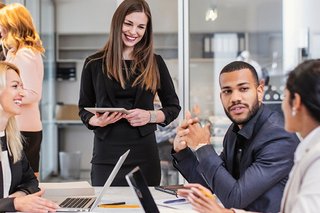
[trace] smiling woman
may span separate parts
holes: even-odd
[[[159,155],[155,135],[156,123],[165,126],[172,122],[178,115],[180,110],[179,101],[170,75],[167,67],[161,56],[154,54],[153,45],[152,19],[149,6],[145,0],[124,0],[115,11],[112,20],[109,38],[102,50],[86,59],[83,69],[81,80],[79,106],[79,114],[83,122],[89,129],[94,130],[94,145],[91,174],[91,181],[93,186],[100,186],[104,184],[120,155],[128,149],[132,150],[112,185],[127,185],[125,177],[134,167],[139,166],[147,180],[148,185],[159,185],[161,176]],[[103,113],[94,113],[87,111],[88,107],[121,108],[127,109],[128,113],[107,111]],[[156,94],[160,97],[162,108],[154,110],[153,102]]]
[[[16,124],[15,117],[21,113],[21,106],[24,96],[24,92],[18,68],[12,64],[5,62],[0,62],[0,146],[0,211],[3,212],[13,212],[17,211],[24,212],[42,212],[55,211],[58,207],[56,204],[41,197],[45,191],[39,189],[38,185],[38,181],[23,151],[21,136]]]
[[[39,170],[40,151],[42,139],[42,126],[39,105],[42,95],[42,86],[44,71],[42,58],[42,54],[44,51],[41,40],[37,32],[30,13],[22,4],[16,3],[6,5],[0,11],[0,24],[3,46],[8,50],[5,55],[6,59],[5,60],[17,66],[21,73],[21,78],[24,84],[24,98],[21,105],[22,112],[17,117],[17,124],[24,138],[24,150],[31,165],[35,173],[38,174]]]

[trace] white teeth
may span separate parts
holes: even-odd
[[[14,103],[17,104],[21,104],[23,102],[20,100],[14,100]]]

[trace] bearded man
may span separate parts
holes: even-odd
[[[187,117],[178,128],[172,153],[174,165],[185,178],[189,182],[202,184],[212,190],[226,208],[238,208],[250,211],[265,212],[279,212],[281,200],[288,175],[293,165],[294,152],[300,140],[295,135],[288,133],[284,130],[284,124],[283,117],[278,112],[272,111],[262,103],[263,98],[264,86],[258,79],[257,73],[253,66],[245,62],[235,61],[225,66],[220,73],[219,80],[221,90],[220,98],[226,114],[232,122],[224,137],[222,154],[218,155],[210,142],[210,133],[208,125],[202,127],[197,118]]]

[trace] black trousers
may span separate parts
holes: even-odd
[[[24,143],[23,142],[24,151],[31,166],[34,172],[39,172],[40,151],[41,147],[42,137],[42,131],[34,132],[21,131],[21,133],[23,137]]]
[[[148,163],[137,165],[122,165],[122,166],[114,180],[111,185],[114,186],[128,186],[128,184],[125,178],[126,173],[127,174],[133,169],[137,166],[139,166],[149,186],[158,186],[160,183],[161,178],[161,174],[160,161],[157,163],[158,162],[152,163]],[[115,165],[103,164],[92,164],[91,171],[91,182],[92,186],[103,186],[107,179],[111,173]]]

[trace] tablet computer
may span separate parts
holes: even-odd
[[[182,185],[167,185],[165,186],[155,186],[155,189],[160,191],[168,193],[173,195],[177,195],[177,190],[180,189],[187,189]]]
[[[84,109],[94,114],[97,113],[104,114],[102,113],[109,112],[120,112],[125,114],[129,114],[129,111],[124,108],[109,108],[97,107],[99,108],[95,107],[85,107]]]

